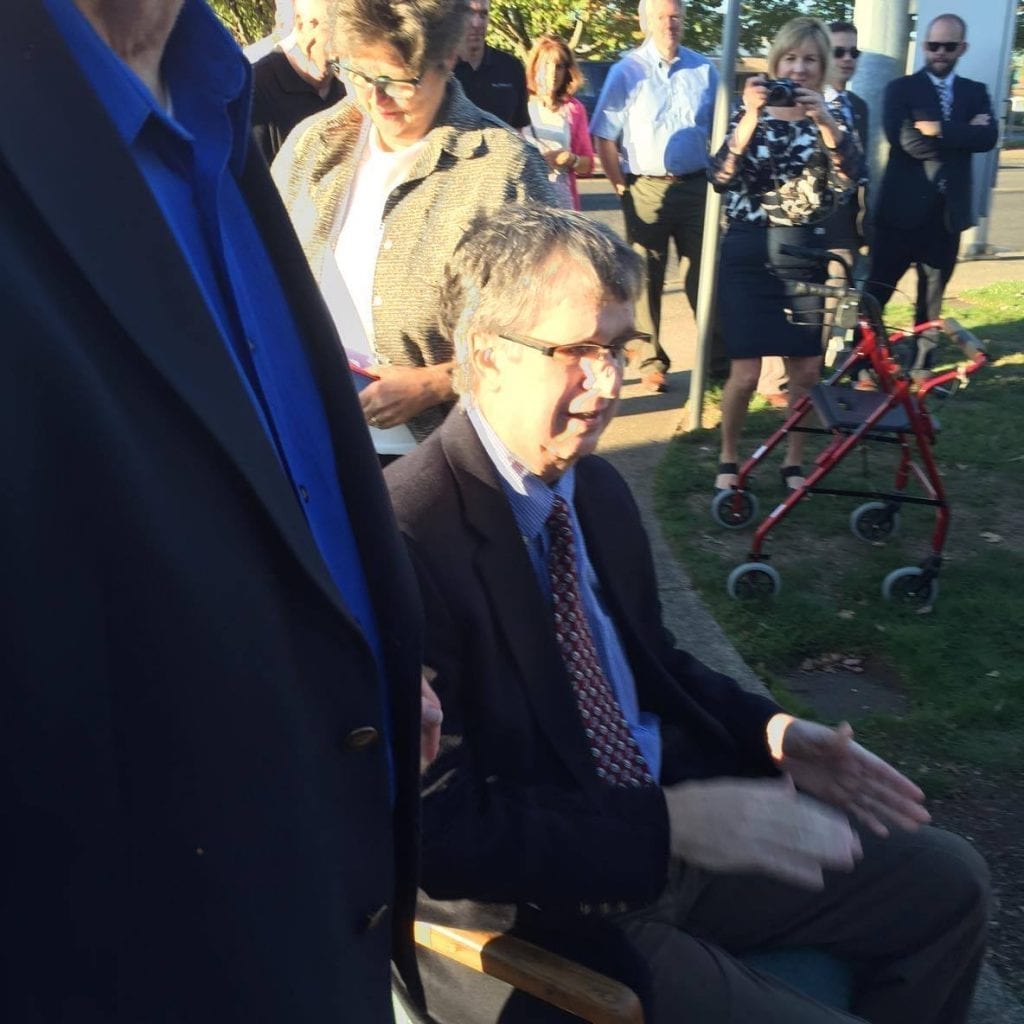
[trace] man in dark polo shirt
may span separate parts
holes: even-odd
[[[331,31],[326,0],[295,0],[293,28],[274,49],[254,64],[253,136],[267,163],[271,163],[290,131],[301,121],[337,103],[345,94],[344,87],[331,71],[326,54],[326,45]]]
[[[500,118],[514,128],[521,129],[530,123],[527,105],[528,100],[524,69],[520,61],[508,54],[487,46],[485,40],[489,19],[490,0],[468,0],[469,14],[459,60],[454,70],[455,75],[472,103]]]

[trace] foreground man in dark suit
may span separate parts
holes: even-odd
[[[0,780],[5,835],[0,859],[5,946],[0,959],[0,1020],[22,1023],[185,1022],[377,1023],[390,1019],[390,959],[395,956],[415,993],[410,921],[415,892],[421,628],[414,584],[335,332],[260,155],[246,146],[250,68],[205,4],[194,0],[25,0],[0,32],[0,407],[2,447]]]
[[[456,344],[461,404],[427,443],[386,470],[386,479],[420,579],[428,623],[427,654],[445,710],[441,754],[424,778],[423,916],[468,926],[508,928],[589,961],[640,988],[649,1021],[837,1022],[851,1019],[743,967],[731,954],[761,947],[817,945],[852,963],[857,974],[854,1012],[876,1022],[951,1022],[964,1020],[984,946],[987,882],[984,864],[963,839],[919,825],[928,819],[918,787],[853,741],[851,731],[792,719],[767,698],[748,693],[675,646],[662,622],[650,550],[637,508],[621,476],[592,452],[617,407],[625,347],[636,340],[633,305],[643,276],[637,255],[609,232],[569,212],[509,207],[472,225],[449,267],[443,319]],[[509,992],[492,978],[455,970],[424,952],[428,1006],[437,1020],[484,1020],[501,1014]],[[527,1021],[548,1019],[534,1003],[520,1007]]]
[[[884,308],[899,280],[911,265],[916,265],[918,277],[915,314],[918,323],[940,317],[943,294],[956,264],[961,232],[977,222],[972,207],[972,154],[990,151],[997,142],[997,129],[985,84],[954,74],[957,62],[967,48],[965,22],[955,14],[945,14],[934,18],[927,28],[924,45],[925,67],[915,74],[894,80],[886,87],[882,123],[891,148],[877,198],[869,290]],[[919,339],[912,370],[925,370],[936,341],[925,336]]]

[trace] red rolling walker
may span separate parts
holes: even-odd
[[[849,525],[856,536],[872,543],[892,536],[899,526],[899,509],[904,503],[935,507],[936,517],[930,552],[920,564],[890,571],[881,585],[885,599],[920,606],[930,605],[938,595],[937,579],[951,514],[932,451],[939,425],[928,409],[928,397],[939,388],[948,397],[987,361],[984,345],[953,319],[929,321],[906,331],[886,333],[877,302],[853,288],[795,282],[789,285],[790,294],[838,298],[835,323],[843,329],[859,326],[859,339],[828,380],[815,386],[795,404],[786,421],[741,465],[736,485],[715,495],[710,512],[717,523],[729,529],[744,528],[758,517],[758,502],[749,485],[751,476],[793,429],[831,437],[801,486],[792,490],[756,528],[747,561],[735,568],[728,577],[727,590],[734,599],[773,596],[781,590],[781,576],[768,562],[764,547],[767,534],[810,494],[828,494],[869,499],[852,512]],[[892,491],[838,489],[821,486],[828,474],[853,450],[866,442],[897,445],[899,457]],[[892,345],[932,329],[939,329],[955,341],[964,353],[965,361],[919,384],[911,380],[893,355]],[[863,391],[852,388],[851,375],[869,362],[879,390]],[[834,253],[783,245],[789,254],[825,262],[837,261]],[[802,425],[812,408],[823,426]],[[912,477],[924,495],[905,492]]]

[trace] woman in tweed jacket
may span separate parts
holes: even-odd
[[[536,201],[556,205],[543,160],[508,125],[471,104],[451,74],[467,8],[461,0],[345,0],[339,6],[335,37],[343,41],[341,66],[353,88],[343,103],[302,123],[291,135],[273,165],[273,173],[310,264],[335,315],[340,334],[355,362],[351,316],[341,318],[351,304],[337,299],[338,291],[349,292],[369,341],[369,370],[380,378],[361,390],[362,408],[371,427],[389,428],[406,423],[415,439],[420,441],[441,423],[454,397],[451,384],[452,349],[437,327],[438,297],[444,266],[474,214],[511,202]]]

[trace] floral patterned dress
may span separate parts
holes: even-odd
[[[835,149],[826,147],[814,122],[807,118],[791,122],[763,114],[743,155],[731,153],[727,143],[744,111],[742,105],[733,116],[727,140],[712,159],[708,175],[716,190],[725,192],[725,215],[729,225],[721,250],[719,317],[729,358],[757,358],[770,355],[803,356],[821,354],[822,299],[814,297],[793,298],[786,294],[786,282],[795,280],[824,282],[826,264],[783,254],[780,247],[788,243],[821,249],[825,221],[833,213],[841,197],[855,188],[864,164],[855,135],[839,120],[840,135]]]

